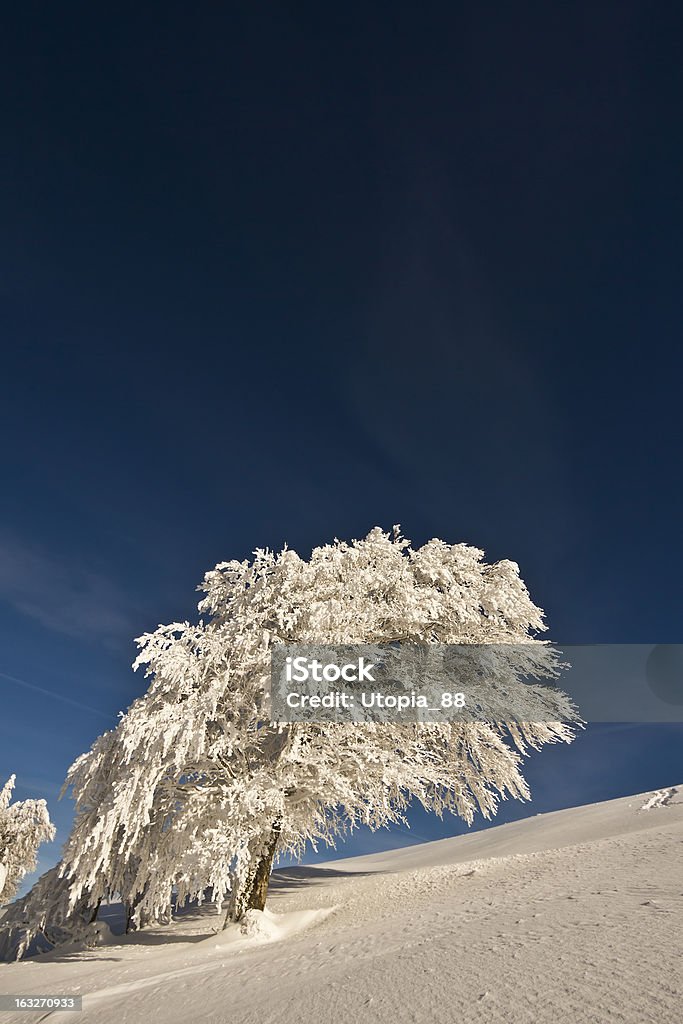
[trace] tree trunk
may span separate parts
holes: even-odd
[[[246,899],[245,910],[252,909],[263,911],[265,908],[269,884],[270,876],[280,834],[279,829],[273,829],[273,832],[263,854],[256,867]]]
[[[140,925],[136,925],[133,919],[136,909],[142,900],[144,895],[144,891],[137,894],[134,898],[132,902],[125,905],[126,909],[126,922],[125,933],[129,935],[133,930],[138,931],[142,926],[142,922]]]
[[[261,852],[254,869],[250,874],[241,893],[237,894],[227,915],[224,927],[233,922],[239,921],[246,911],[253,909],[263,911],[265,908],[271,871],[280,836],[280,826],[277,822],[273,827],[271,834],[261,847]]]
[[[93,924],[97,919],[102,900],[101,896],[97,901],[95,907],[91,909],[91,911],[88,923]]]

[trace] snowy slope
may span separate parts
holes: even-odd
[[[205,911],[187,914],[175,924],[88,952],[54,954],[20,964],[0,965],[0,993],[84,993],[84,1012],[75,1019],[83,1023],[117,1024],[155,1019],[172,1024],[199,1021],[258,1024],[325,1024],[338,1021],[455,1022],[639,1022],[679,1022],[683,1003],[680,960],[683,949],[683,786],[672,789],[544,815],[450,840],[276,873],[267,915],[255,915],[244,935],[237,928],[213,935],[218,920]],[[48,1019],[42,1014],[0,1013],[0,1022]]]

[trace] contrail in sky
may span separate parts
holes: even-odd
[[[47,697],[107,719],[111,722],[111,716],[99,710],[55,692],[25,681],[19,678],[0,671],[0,677],[1,677]]]

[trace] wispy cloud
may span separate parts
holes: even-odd
[[[105,576],[82,565],[69,564],[25,543],[12,534],[0,533],[0,597],[17,611],[37,621],[47,628],[70,636],[95,638],[106,643],[132,636],[132,629],[123,594]]]

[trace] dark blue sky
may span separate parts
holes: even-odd
[[[286,541],[302,553],[334,536],[349,538],[398,522],[417,544],[435,535],[484,547],[489,558],[515,558],[558,640],[580,642],[679,642],[681,638],[681,154],[681,6],[623,1],[597,4],[344,4],[116,5],[16,5],[4,21],[1,68],[3,105],[0,415],[3,441],[0,522],[0,775],[18,772],[20,796],[45,794],[63,829],[71,808],[54,800],[67,766],[144,686],[131,672],[132,637],[162,622],[194,615],[195,586],[213,563]],[[679,729],[595,731],[567,751],[538,754],[531,772],[548,806],[682,781]]]

